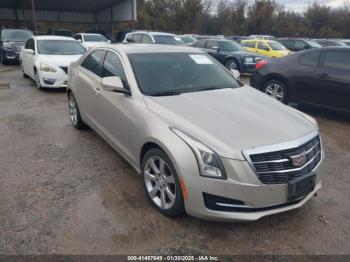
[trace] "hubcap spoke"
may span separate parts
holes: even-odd
[[[158,185],[156,185],[149,193],[149,195],[152,197],[150,198],[154,198],[160,190]]]
[[[175,195],[173,194],[168,186],[166,186],[165,191],[171,202],[169,203],[174,203],[175,201]]]
[[[146,171],[145,174],[145,179],[152,181],[156,181],[156,177],[149,172]]]
[[[165,179],[164,179],[167,184],[175,184],[175,181],[174,176],[170,175],[172,176],[166,176]]]
[[[166,207],[166,203],[165,194],[164,190],[162,191],[161,192],[161,208],[165,209],[164,208]]]
[[[153,171],[157,174],[161,173],[160,172],[158,168],[155,163],[154,159],[152,159],[154,158],[150,159],[150,164]]]

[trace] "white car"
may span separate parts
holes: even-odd
[[[156,44],[177,45],[181,45],[185,46],[187,44],[177,36],[173,34],[161,32],[136,31],[126,34],[124,41],[122,42],[125,43],[137,43]]]
[[[73,36],[77,41],[78,41],[88,50],[90,50],[92,48],[104,45],[111,42],[106,37],[100,34],[86,33],[79,33]]]
[[[26,41],[25,45],[22,49],[20,55],[20,63],[24,77],[29,77],[35,80],[38,89],[47,88],[58,88],[67,87],[68,83],[68,79],[67,74],[69,65],[73,62],[77,61],[85,52],[85,50],[83,46],[73,38],[69,37],[53,36],[33,36]]]

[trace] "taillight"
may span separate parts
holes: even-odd
[[[258,70],[265,66],[267,63],[268,62],[263,60],[257,63],[255,68],[257,69],[255,70]]]

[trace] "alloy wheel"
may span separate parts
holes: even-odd
[[[283,102],[284,98],[284,92],[283,88],[280,84],[276,83],[271,83],[266,87],[265,92],[266,94],[281,102]]]
[[[72,122],[73,125],[76,126],[77,126],[78,122],[78,114],[77,110],[76,101],[73,95],[70,95],[69,98],[69,112],[70,118]]]
[[[164,210],[170,209],[174,206],[176,198],[176,188],[175,177],[167,163],[163,159],[159,157],[154,156],[149,158],[146,162],[144,169],[144,176],[146,188],[148,194],[154,203],[160,208]]]
[[[227,64],[227,68],[230,70],[237,70],[238,67],[236,62],[233,60],[229,61]]]

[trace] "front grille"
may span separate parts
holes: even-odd
[[[260,181],[265,184],[285,184],[294,179],[308,174],[314,170],[320,162],[322,158],[322,154],[321,141],[319,136],[317,136],[307,142],[295,148],[256,154],[253,153],[249,155],[250,160],[254,167]],[[292,158],[304,154],[304,164],[297,168],[293,163]]]
[[[67,74],[68,72],[68,67],[59,67]]]
[[[22,44],[14,44],[13,48],[14,46],[14,50],[16,53],[20,53],[22,48],[24,45]]]

